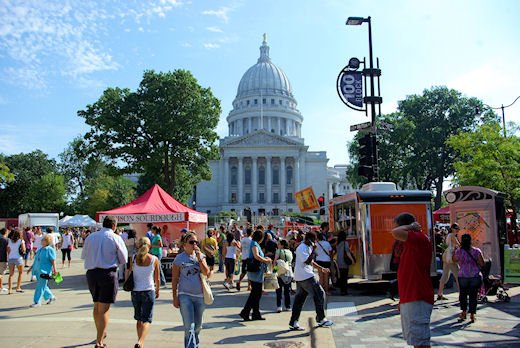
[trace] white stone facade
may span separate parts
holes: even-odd
[[[196,210],[213,214],[222,211],[235,211],[241,216],[247,208],[254,215],[278,215],[284,212],[299,212],[293,193],[311,185],[316,196],[324,194],[327,200],[340,189],[341,175],[340,171],[334,168],[327,168],[328,159],[325,151],[314,152],[308,150],[301,135],[303,118],[298,109],[289,80],[283,71],[271,62],[269,55],[269,48],[264,38],[257,63],[247,70],[240,82],[232,110],[227,117],[230,135],[220,140],[220,160],[210,162],[212,180],[198,183],[196,194]]]

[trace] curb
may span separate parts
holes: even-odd
[[[309,317],[308,324],[310,329],[311,347],[314,348],[336,348],[335,342],[331,328],[326,328],[318,327],[316,320],[312,317]]]

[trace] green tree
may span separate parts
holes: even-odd
[[[95,216],[97,212],[112,209],[128,203],[135,198],[135,184],[122,176],[113,177],[106,174],[102,174],[97,177],[88,181],[86,187],[83,208],[86,213],[90,216]]]
[[[85,135],[85,140],[94,146],[96,150],[108,157],[125,172],[134,172],[143,173],[147,180],[162,184],[165,190],[181,201],[186,201],[194,184],[201,180],[210,180],[211,174],[208,160],[218,158],[217,134],[214,130],[217,126],[221,110],[219,100],[213,96],[211,89],[201,87],[189,71],[177,70],[166,73],[157,73],[153,71],[146,71],[137,91],[133,92],[128,89],[110,88],[105,91],[98,101],[78,113],[92,129]]]
[[[0,188],[13,181],[14,180],[14,176],[7,165],[4,164],[5,160],[4,156],[0,154]]]
[[[13,181],[5,185],[0,191],[0,215],[5,216],[16,216],[24,212],[58,211],[60,208],[60,202],[64,202],[64,186],[57,170],[56,163],[40,150],[37,150],[27,154],[21,153],[5,157],[5,163],[10,169],[14,177]]]
[[[455,170],[454,181],[459,185],[480,186],[503,192],[506,196],[506,205],[516,210],[516,203],[520,198],[520,138],[514,134],[518,129],[513,126],[508,132],[509,136],[504,137],[499,123],[486,124],[474,131],[466,132],[450,137],[447,143],[458,155],[454,164]]]
[[[398,103],[398,112],[382,116],[379,121],[390,124],[392,128],[387,130],[381,129],[378,134],[380,166],[380,179],[386,181],[393,181],[403,188],[414,188],[435,191],[435,210],[441,207],[442,190],[444,179],[455,174],[453,165],[455,153],[450,147],[446,145],[446,140],[452,135],[475,129],[481,122],[485,123],[496,120],[496,115],[491,110],[479,116],[476,112],[477,108],[484,109],[482,102],[475,98],[467,98],[457,91],[446,87],[434,87],[423,91],[423,95],[412,95]],[[355,176],[352,172],[357,166],[355,153],[349,172],[349,177]],[[351,150],[356,151],[355,145]]]

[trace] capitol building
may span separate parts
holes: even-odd
[[[209,181],[201,181],[196,188],[196,208],[200,211],[215,214],[221,211],[236,211],[239,216],[246,215],[249,211],[253,215],[279,215],[285,212],[299,212],[294,193],[306,187],[312,187],[316,197],[324,194],[327,201],[335,193],[344,193],[351,190],[345,178],[345,166],[327,167],[328,158],[325,151],[309,151],[301,134],[304,119],[298,108],[289,79],[282,69],[271,61],[269,49],[264,35],[258,62],[246,71],[239,83],[232,109],[227,117],[229,135],[219,140],[220,160],[209,161],[213,179]]]

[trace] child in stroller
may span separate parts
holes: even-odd
[[[496,296],[498,301],[510,302],[510,297],[507,292],[507,288],[505,288],[503,284],[500,276],[490,275],[490,271],[492,262],[491,258],[485,262],[485,266],[481,270],[483,277],[483,281],[477,300],[482,303],[482,302],[486,303],[488,300],[487,296]]]

